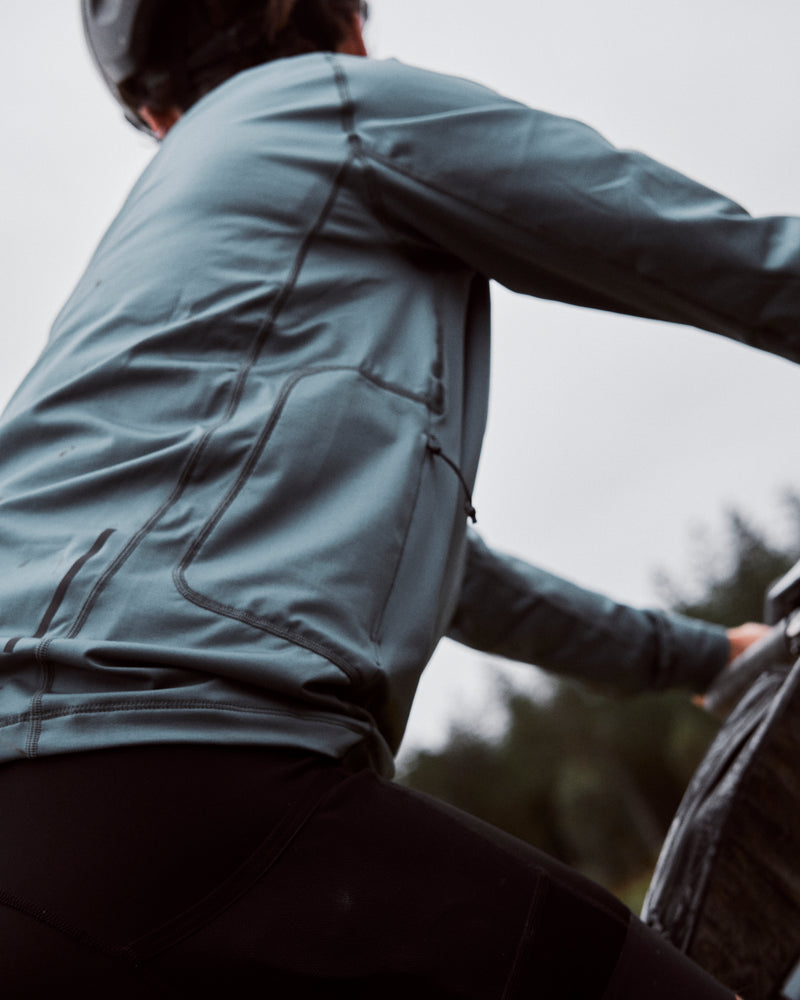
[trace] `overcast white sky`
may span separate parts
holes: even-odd
[[[785,362],[696,331],[527,300],[496,289],[492,411],[476,496],[480,528],[491,543],[635,605],[655,602],[654,573],[662,567],[685,579],[691,565],[690,532],[698,525],[719,526],[724,507],[736,504],[773,532],[781,531],[779,493],[786,486],[800,487],[797,430],[800,425],[800,370]],[[800,123],[797,109],[800,96],[800,4],[791,0],[677,0],[655,3],[644,0],[459,0],[373,0],[368,37],[373,53],[472,78],[530,104],[587,121],[619,145],[639,148],[735,198],[755,214],[800,214]],[[0,299],[0,401],[5,401],[40,349],[50,324],[120,202],[153,151],[150,142],[126,125],[95,75],[81,40],[78,0],[3,0],[0,4],[0,85],[6,101],[0,180],[2,295]],[[423,682],[408,734],[410,743],[434,743],[443,736],[453,711],[484,712],[483,660],[443,643]]]

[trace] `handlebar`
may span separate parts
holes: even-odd
[[[769,633],[752,645],[715,679],[703,698],[704,708],[711,713],[724,718],[759,675],[765,672],[787,672],[800,655],[800,560],[786,574],[770,586],[765,597],[765,619],[772,627]]]
[[[706,692],[703,700],[704,708],[714,715],[725,717],[758,676],[765,672],[788,671],[798,654],[794,650],[793,636],[788,633],[800,625],[800,610],[795,610],[791,615],[772,627],[770,632],[756,642],[737,658],[719,675]]]
[[[798,561],[788,572],[769,587],[765,599],[765,620],[768,624],[773,625],[790,616],[792,612],[800,607],[800,561]]]

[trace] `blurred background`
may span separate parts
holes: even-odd
[[[629,698],[606,698],[567,682],[553,682],[533,690],[515,682],[505,670],[486,666],[492,678],[493,725],[478,727],[466,716],[453,719],[444,742],[434,748],[411,748],[403,755],[399,778],[405,783],[446,800],[539,847],[614,891],[635,911],[640,911],[660,848],[688,782],[717,731],[719,723],[691,704],[685,692],[647,694]],[[729,626],[761,617],[765,589],[800,558],[800,494],[784,494],[783,513],[792,524],[785,545],[775,546],[758,527],[737,511],[729,511],[722,520],[720,549],[711,550],[707,539],[697,539],[696,555],[703,558],[703,567],[684,590],[674,581],[662,580],[663,603],[680,613]]]
[[[791,364],[697,331],[528,300],[494,288],[493,404],[475,499],[480,529],[490,543],[630,604],[707,607],[707,600],[723,585],[732,591],[744,553],[760,551],[770,572],[796,548],[797,509],[790,497],[800,480],[795,429],[800,425],[800,372]],[[557,5],[505,0],[373,0],[367,38],[373,53],[478,80],[526,103],[588,122],[619,146],[638,148],[732,197],[754,214],[800,214],[798,117],[800,6],[792,0],[676,0],[666,5],[635,0],[561,0]],[[400,761],[405,778],[446,791],[422,773],[439,751],[459,746],[457,773],[465,786],[495,790],[501,806],[527,801],[527,821],[535,833],[548,815],[562,815],[560,833],[541,834],[550,849],[564,856],[617,886],[636,880],[625,864],[605,875],[581,859],[580,828],[600,824],[566,818],[587,816],[601,779],[638,760],[630,783],[615,781],[648,858],[709,729],[698,715],[658,721],[668,702],[599,703],[554,686],[535,670],[500,664],[444,641],[423,678]],[[155,151],[150,141],[127,126],[97,78],[81,40],[78,0],[4,0],[0,8],[0,73],[6,98],[0,192],[2,270],[0,401],[7,399],[41,348],[49,326],[130,186]],[[630,735],[630,747],[594,753],[594,726]],[[521,785],[512,788],[491,777],[501,748]],[[601,853],[639,857],[616,832]],[[652,756],[675,745],[667,772]],[[647,802],[642,786],[664,790],[663,801]],[[761,577],[747,599],[760,603]]]

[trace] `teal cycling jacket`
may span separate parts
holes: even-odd
[[[127,744],[193,742],[299,747],[390,771],[420,674],[443,633],[485,650],[629,690],[683,683],[701,689],[726,662],[725,631],[654,611],[627,609],[488,548],[466,528],[486,415],[489,378],[489,278],[532,296],[700,326],[797,360],[800,355],[800,220],[752,218],[733,202],[638,154],[616,150],[587,126],[524,107],[475,84],[389,62],[312,53],[241,72],[201,100],[175,125],[125,203],[54,325],[48,344],[0,422],[0,760]]]

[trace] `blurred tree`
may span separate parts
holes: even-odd
[[[746,621],[760,620],[763,613],[764,593],[767,587],[792,566],[800,549],[800,494],[787,492],[783,501],[790,518],[791,540],[784,548],[777,548],[738,511],[732,510],[727,515],[727,541],[724,560],[707,551],[707,544],[699,543],[701,562],[697,571],[699,596],[693,599],[683,593],[663,574],[660,579],[660,587],[669,607],[687,615],[732,627]]]
[[[514,690],[508,682],[497,680],[497,693],[507,713],[507,724],[501,738],[491,738],[456,723],[442,751],[418,751],[406,764],[398,780],[441,798],[525,840],[613,890],[637,910],[662,841],[688,781],[716,731],[716,724],[678,692],[617,700],[594,694],[567,682],[557,682],[550,697],[538,700]],[[726,559],[702,551],[701,567],[691,598],[663,576],[660,585],[670,607],[685,614],[730,626],[761,617],[765,588],[792,565],[800,553],[800,495],[787,494],[793,540],[784,548],[776,548],[738,511],[727,513]]]

